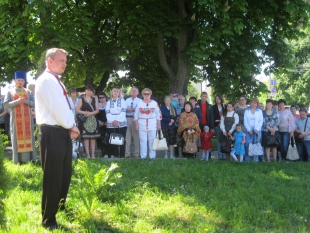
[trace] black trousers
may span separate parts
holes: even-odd
[[[60,205],[64,205],[67,195],[71,179],[72,169],[72,142],[69,135],[69,130],[62,128],[56,128],[42,125],[40,128],[39,137],[38,136],[39,142],[43,174],[42,201],[42,225],[49,226],[56,224],[56,214]]]
[[[112,155],[114,155],[116,157],[124,158],[125,156],[125,141],[124,145],[120,146],[114,145],[110,145],[109,143],[110,149],[109,153],[112,153],[111,154],[111,155],[109,154],[109,158]],[[127,127],[124,127],[120,128],[116,128],[118,129],[111,128],[107,128],[107,129],[109,133],[110,134],[115,132],[116,133],[122,134],[124,137],[124,141],[126,137],[126,135]],[[120,147],[120,151],[119,149]]]

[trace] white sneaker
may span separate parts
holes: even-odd
[[[103,158],[107,159],[108,157],[108,155],[105,155]]]
[[[114,155],[111,155],[111,158],[114,158]]]
[[[166,159],[168,159],[168,155],[167,154],[163,157]]]

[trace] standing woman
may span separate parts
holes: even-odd
[[[281,141],[280,151],[282,160],[285,160],[286,158],[287,153],[290,140],[290,138],[294,136],[293,131],[294,133],[295,127],[295,119],[293,115],[290,110],[286,109],[285,108],[286,102],[283,98],[278,101],[278,105],[279,109],[278,110],[280,122],[279,123],[279,130]]]
[[[144,88],[142,91],[143,100],[138,103],[135,110],[134,118],[136,129],[139,133],[140,143],[140,157],[144,160],[147,156],[147,142],[149,146],[149,157],[152,159],[156,158],[156,152],[152,148],[153,141],[156,136],[156,130],[161,130],[161,122],[162,116],[157,102],[151,99],[152,91],[148,88]]]
[[[243,128],[242,126],[244,133],[246,130],[244,126],[244,114],[247,108],[248,108],[246,104],[247,100],[248,99],[244,96],[241,96],[239,100],[239,105],[234,109],[235,113],[237,113],[239,117],[239,123],[242,124]]]
[[[76,120],[76,108],[78,104],[79,100],[79,98],[77,96],[77,92],[75,88],[73,87],[71,88],[70,89],[70,97],[68,98],[73,114]]]
[[[195,142],[198,138],[200,136],[201,130],[199,126],[199,121],[196,115],[193,111],[193,107],[191,103],[192,102],[186,102],[184,106],[185,111],[180,114],[179,118],[179,122],[177,132],[181,139],[183,136],[184,146],[187,140],[192,140],[190,141]],[[190,157],[194,158],[196,154],[183,153],[183,157]]]
[[[246,129],[246,141],[245,145],[246,153],[246,161],[250,161],[250,158],[248,154],[249,143],[257,143],[257,137],[259,141],[261,137],[261,131],[263,123],[263,116],[262,111],[258,107],[259,102],[257,98],[253,98],[250,103],[250,108],[246,109],[245,113],[244,114],[244,125]],[[254,162],[258,162],[258,156],[253,156],[253,160]]]
[[[106,108],[107,100],[107,96],[105,92],[99,92],[98,96],[99,102],[98,106],[99,108],[99,112],[97,116],[98,121],[99,125],[99,131],[102,137],[97,140],[97,145],[101,145],[101,149],[105,151],[106,153],[105,158],[108,158],[109,152],[109,146],[103,144],[101,138],[103,138],[104,137],[107,130],[106,125],[107,125]]]
[[[176,138],[177,128],[175,124],[175,122],[177,119],[176,111],[175,107],[171,104],[171,97],[166,95],[165,100],[165,104],[160,107],[160,110],[162,114],[161,126],[163,134],[167,141],[170,151],[170,158],[174,158],[173,154],[174,150],[173,146],[176,142]],[[167,150],[165,150],[165,158],[168,158]]]
[[[114,133],[120,133],[124,138],[125,140],[127,128],[126,107],[127,109],[125,100],[121,97],[121,90],[116,87],[112,89],[111,94],[111,99],[107,102],[106,106],[107,128],[109,134]],[[125,141],[124,144],[120,146],[116,145],[111,145],[111,152],[114,156],[118,156],[122,158],[126,157],[125,156]],[[109,156],[113,157],[110,153]],[[119,149],[118,147],[120,147],[120,151]]]
[[[236,126],[239,122],[239,115],[234,112],[233,103],[228,103],[226,107],[227,108],[223,115],[221,117],[220,128],[223,133],[224,136],[227,137],[231,137],[233,132],[236,128]],[[227,153],[226,156],[226,161],[230,161],[230,153]]]
[[[222,132],[221,129],[220,124],[221,126],[221,118],[226,110],[224,105],[223,102],[223,97],[220,95],[216,95],[215,99],[215,103],[213,106],[214,123],[214,127],[215,133],[217,140],[217,146],[218,158],[220,159],[224,158],[224,154],[220,152],[220,137]],[[226,154],[226,158],[227,160],[227,156]]]
[[[76,108],[76,112],[77,114],[81,114],[87,117],[86,122],[79,122],[79,127],[81,134],[81,136],[84,140],[84,145],[87,159],[88,158],[96,159],[95,158],[95,152],[96,138],[98,138],[101,136],[99,132],[98,126],[98,122],[96,116],[98,114],[99,110],[98,104],[96,100],[93,96],[94,90],[92,86],[88,85],[85,89],[85,94],[79,101]],[[91,156],[90,158],[90,154],[89,147],[91,147]]]
[[[275,163],[277,160],[277,146],[267,146],[267,138],[268,134],[273,135],[277,134],[278,132],[279,120],[279,116],[278,111],[273,108],[273,102],[271,99],[267,99],[266,102],[266,108],[263,112],[263,130],[262,145],[265,149],[265,153],[267,160],[267,162],[270,162],[270,151],[271,149],[273,155],[274,161]]]

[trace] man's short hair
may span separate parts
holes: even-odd
[[[45,59],[47,62],[48,58],[54,59],[56,55],[57,52],[61,52],[65,54],[66,55],[68,55],[68,52],[66,50],[59,48],[51,48],[50,50],[49,48],[46,52]]]

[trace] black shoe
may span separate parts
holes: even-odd
[[[59,225],[57,223],[49,226],[43,225],[43,227],[47,229],[52,231],[58,229],[59,229]]]

